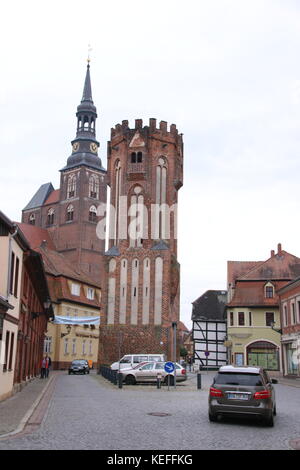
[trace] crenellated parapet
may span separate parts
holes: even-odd
[[[113,140],[124,137],[129,138],[138,130],[143,134],[153,135],[153,137],[164,139],[168,138],[176,141],[176,143],[182,143],[182,135],[178,133],[178,130],[175,123],[170,125],[165,121],[160,121],[157,126],[157,120],[154,118],[150,118],[148,125],[143,126],[143,119],[136,119],[134,127],[130,129],[128,120],[123,120],[121,124],[119,123],[115,125],[115,127],[111,128],[111,140]]]

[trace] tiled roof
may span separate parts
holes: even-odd
[[[46,273],[51,274],[55,276],[61,276],[81,282],[89,285],[95,287],[99,288],[100,284],[91,279],[89,276],[80,270],[73,267],[71,263],[67,261],[63,254],[58,253],[57,251],[51,250],[46,246],[41,246],[36,250],[42,255],[43,259]]]
[[[280,254],[275,255],[270,258],[252,269],[247,273],[239,277],[239,279],[248,280],[259,280],[292,279],[300,275],[300,258],[297,257],[283,250],[282,250]]]
[[[78,304],[84,305],[88,307],[100,308],[100,303],[96,293],[93,300],[87,298],[84,291],[81,285],[79,296],[72,295],[69,287],[67,278],[63,276],[58,276],[56,277],[50,274],[47,274],[47,278],[51,299],[52,301],[57,302],[64,300],[72,302]],[[81,282],[85,282],[82,279]]]
[[[55,250],[55,246],[49,232],[45,229],[29,224],[21,223],[17,223],[19,228],[29,243],[31,248],[34,250],[39,247],[45,240],[47,243],[47,245],[51,250]]]
[[[264,262],[262,261],[228,261],[227,264],[227,276],[228,284],[234,284],[235,280],[239,278],[254,268],[258,266]]]
[[[228,303],[227,307],[236,307],[241,306],[247,307],[256,306],[274,307],[278,306],[279,300],[278,296],[276,293],[277,290],[285,286],[287,283],[287,281],[279,281],[273,282],[275,288],[274,297],[272,298],[266,298],[265,295],[264,286],[265,282],[259,281],[239,281],[237,282],[234,296],[230,303]]]
[[[44,205],[54,204],[55,203],[59,202],[60,193],[60,189],[59,189],[52,191],[49,196],[44,203]]]
[[[36,208],[42,206],[50,194],[54,189],[51,183],[48,183],[41,185],[37,192],[35,194],[30,201],[23,210],[28,210]]]

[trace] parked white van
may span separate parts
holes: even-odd
[[[165,355],[163,354],[126,354],[121,358],[120,363],[120,369],[131,368],[142,362],[149,362],[147,361],[156,362],[164,362],[165,360]],[[110,367],[114,370],[119,370],[119,362],[114,362]]]

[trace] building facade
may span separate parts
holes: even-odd
[[[282,334],[281,338],[283,374],[289,376],[300,377],[300,276],[278,291],[280,302],[281,326]]]
[[[45,275],[39,254],[31,250],[28,242],[16,224],[13,223],[0,211],[0,262],[1,266],[0,277],[0,401],[9,397],[19,389],[20,384],[25,383],[38,374],[42,357],[44,336],[48,318],[52,314],[48,304],[49,296]]]
[[[226,339],[227,332],[226,321],[226,311],[227,291],[209,290],[193,302],[192,316],[193,326],[194,358],[195,367],[201,369],[217,368],[227,364],[227,351],[224,343]]]
[[[26,383],[40,374],[40,369],[44,346],[45,335],[49,319],[53,317],[53,311],[50,300],[48,285],[41,255],[35,251],[28,249],[24,254],[21,288],[21,301],[18,328],[16,360],[14,378],[14,390],[19,392]]]
[[[177,209],[178,191],[183,183],[183,145],[182,138],[175,125],[171,125],[169,130],[167,123],[162,121],[157,128],[156,119],[150,119],[149,125],[143,126],[142,120],[136,119],[134,128],[130,128],[126,120],[111,130],[111,140],[108,144],[108,173],[107,178],[111,191],[109,248],[105,255],[105,285],[103,291],[104,309],[101,317],[99,362],[108,363],[115,361],[120,353],[165,353],[168,358],[174,357],[174,324],[179,321],[179,288],[180,268],[177,259]]]
[[[228,347],[230,362],[237,365],[260,365],[271,371],[282,371],[281,350],[281,337],[278,331],[281,327],[281,323],[278,292],[300,273],[300,259],[282,249],[281,244],[278,244],[278,252],[271,250],[271,257],[265,261],[255,262],[228,262],[228,298],[227,311]]]

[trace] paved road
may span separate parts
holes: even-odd
[[[197,391],[195,377],[184,386],[168,391],[166,386],[159,390],[154,386],[137,386],[125,387],[120,390],[97,375],[79,376],[63,374],[57,377],[55,387],[41,425],[33,432],[22,436],[0,441],[0,449],[38,449],[50,450],[61,449],[146,450],[243,449],[289,449],[289,441],[300,437],[300,389],[282,384],[276,385],[277,401],[277,414],[274,428],[267,428],[257,422],[240,420],[228,420],[217,423],[209,423],[207,416],[207,395],[211,377],[203,374],[203,389]],[[154,412],[168,413],[169,416],[160,417],[147,414]]]

